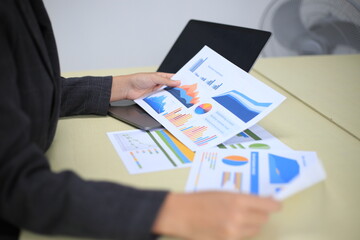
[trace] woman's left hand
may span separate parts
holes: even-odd
[[[180,85],[180,81],[175,80],[171,80],[171,78],[174,74],[158,72],[154,72],[152,73],[139,73],[127,75],[115,76],[113,78],[110,102],[114,101],[126,99],[134,100],[151,92],[156,90],[165,85],[171,87],[175,87]]]

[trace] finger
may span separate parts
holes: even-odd
[[[156,74],[162,77],[170,79],[170,78],[174,76],[174,74],[172,73],[156,72]]]
[[[160,78],[156,78],[156,80],[155,78],[156,84],[169,86],[170,87],[174,87],[179,86],[181,82],[178,80],[171,80],[170,78],[162,76],[162,74],[158,74],[159,77],[160,75]],[[170,75],[172,74],[167,74]]]
[[[256,236],[261,231],[261,227],[259,226],[248,226],[244,228],[243,229],[241,233],[242,237],[246,237],[245,238]]]
[[[166,85],[170,87],[176,87],[180,85],[182,83],[178,80],[169,80],[171,81],[166,84]]]
[[[243,195],[244,198],[248,207],[254,210],[259,211],[263,211],[268,213],[278,211],[281,209],[281,203],[278,202],[271,198],[265,198],[252,195]]]
[[[249,224],[255,226],[259,226],[264,225],[267,221],[268,223],[269,217],[269,213],[265,213],[262,211],[253,211],[249,210],[249,214],[248,212],[246,220],[247,224]]]

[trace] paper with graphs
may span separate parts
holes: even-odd
[[[268,114],[280,104],[285,98],[285,97],[227,60],[208,47],[206,46],[197,54],[176,73],[172,78],[176,80],[181,80],[181,86],[173,88],[167,87],[143,98],[135,100],[136,102],[178,139],[193,151],[213,147],[228,140],[236,134],[252,126]]]
[[[297,151],[282,149],[269,150],[237,149],[209,149],[196,152],[186,186],[186,190],[190,192],[207,191],[228,191],[251,194],[261,196],[271,196],[278,200],[282,200],[325,179],[326,175],[324,170],[315,152]]]

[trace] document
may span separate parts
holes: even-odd
[[[130,174],[135,174],[189,167],[192,165],[195,153],[188,148],[176,138],[168,131],[162,128],[150,131],[135,130],[112,132],[107,133],[108,136],[116,151]],[[219,144],[216,148],[223,149],[278,149],[291,150],[287,146],[259,125],[255,125],[249,129],[239,133],[223,144]]]
[[[228,140],[235,135],[254,125],[278,106],[285,98],[285,97],[233,64],[211,49],[206,46],[198,53],[173,76],[173,80],[181,80],[181,86],[173,88],[166,87],[143,98],[134,101],[143,108],[181,142],[186,146],[193,151],[214,147]]]
[[[325,179],[326,175],[324,170],[315,152],[298,151],[278,149],[273,150],[231,149],[209,149],[207,150],[201,150],[196,152],[187,183],[186,187],[186,191],[190,192],[207,191],[205,190],[227,191],[251,194],[261,196],[271,196],[278,200],[282,200]]]

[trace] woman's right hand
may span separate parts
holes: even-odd
[[[154,233],[164,235],[178,237],[185,239],[208,240],[230,240],[241,239],[256,235],[264,224],[268,221],[269,215],[273,212],[279,211],[281,207],[281,203],[269,198],[263,198],[251,195],[223,192],[202,192],[200,193],[190,193],[186,194],[170,193],[165,200],[163,205],[160,210],[152,229]]]

